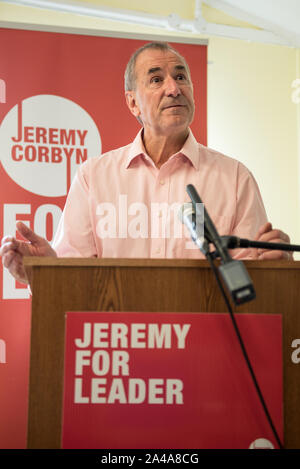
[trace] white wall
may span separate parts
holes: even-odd
[[[208,145],[240,160],[252,171],[258,181],[270,220],[276,225],[289,233],[293,241],[300,244],[299,201],[300,195],[297,146],[298,135],[297,122],[297,106],[292,100],[292,84],[296,77],[296,59],[297,53],[295,49],[278,46],[258,44],[226,39],[210,38],[209,47],[209,61],[213,62],[208,66]]]

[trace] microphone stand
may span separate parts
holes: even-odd
[[[234,236],[221,236],[222,241],[223,245],[227,247],[227,249],[248,248],[252,248],[273,250],[277,250],[291,252],[300,252],[300,245],[280,243],[265,242],[259,241],[255,241],[243,238],[239,238]],[[219,257],[218,251],[216,249],[215,253],[214,258]]]
[[[249,371],[259,399],[263,408],[266,417],[276,441],[280,449],[284,449],[283,443],[281,441],[267,406],[262,392],[259,385],[240,332],[229,300],[224,289],[218,270],[214,263],[214,259],[220,257],[217,249],[215,245],[208,237],[204,235],[203,244],[202,242],[201,250],[204,254],[209,262],[216,279],[217,283],[225,302],[234,328],[240,347]],[[223,247],[231,249],[242,247],[252,247],[268,249],[269,248],[291,251],[295,251],[296,250],[293,245],[284,245],[280,243],[273,243],[253,241],[232,236],[220,236]],[[214,245],[216,249],[214,252],[210,252],[209,247],[210,242]],[[288,246],[290,249],[282,249],[282,246]],[[300,251],[300,246],[296,246],[298,251]]]
[[[192,220],[188,227],[191,233],[192,238],[209,262],[227,307],[242,351],[263,409],[278,445],[280,449],[284,448],[273,422],[257,380],[240,333],[231,305],[221,281],[221,276],[231,295],[233,300],[236,305],[255,299],[255,292],[252,282],[242,261],[232,259],[227,249],[246,248],[274,249],[284,251],[300,251],[300,246],[281,243],[272,243],[256,241],[252,241],[232,236],[220,236],[217,231],[204,206],[204,236],[199,236]],[[197,214],[197,209],[202,201],[194,186],[189,184],[186,189],[191,199],[195,214]],[[219,268],[215,266],[214,261],[217,257],[221,257],[221,264]],[[209,248],[209,244],[213,244],[215,251],[211,252]]]

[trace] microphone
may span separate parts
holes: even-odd
[[[178,213],[178,217],[181,222],[187,227],[190,233],[192,239],[199,248],[204,255],[206,255],[208,247],[207,242],[204,237],[204,222],[203,215],[201,218],[199,215],[201,210],[198,210],[198,216],[196,216],[192,203],[184,203],[181,207]]]
[[[187,192],[190,197],[192,201],[193,206],[197,215],[197,211],[199,208],[199,204],[203,204],[204,216],[204,231],[207,238],[209,242],[214,244],[219,255],[224,263],[232,261],[231,256],[230,256],[226,246],[219,235],[200,197],[195,188],[191,183],[186,188]]]
[[[253,300],[256,296],[253,284],[242,261],[232,259],[227,249],[225,240],[221,239],[199,195],[193,185],[189,184],[186,189],[192,201],[192,206],[188,209],[183,208],[189,204],[184,204],[180,211],[181,215],[181,221],[186,225],[190,232],[193,240],[208,259],[211,255],[208,247],[208,243],[214,244],[217,253],[221,258],[221,264],[219,270],[225,284],[235,304],[238,305]],[[204,213],[204,237],[198,234],[196,223],[197,218],[201,213],[202,209]],[[201,224],[203,230],[203,224]]]

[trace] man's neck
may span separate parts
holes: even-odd
[[[155,135],[147,133],[144,128],[142,135],[144,146],[147,153],[151,158],[154,162],[157,167],[159,168],[173,155],[179,152],[186,140],[189,134],[189,130],[187,129],[180,133],[169,135]]]

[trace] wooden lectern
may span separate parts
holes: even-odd
[[[28,448],[61,448],[61,427],[63,392],[65,311],[125,311],[158,312],[226,312],[226,307],[207,260],[94,259],[40,258],[25,258],[25,267],[30,280],[32,295],[32,318],[28,431]],[[293,339],[300,339],[300,261],[246,261],[245,264],[253,281],[257,296],[256,300],[234,309],[237,312],[282,314],[283,321],[284,407],[284,443],[286,448],[300,448],[300,365],[292,362],[291,355],[294,350],[291,346]]]

